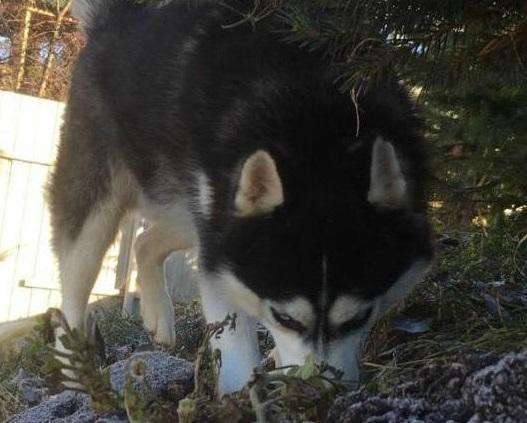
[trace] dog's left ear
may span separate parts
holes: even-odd
[[[404,175],[402,171],[400,162],[397,156],[393,145],[379,137],[373,145],[370,175],[370,185],[367,200],[372,204],[381,207],[395,209],[403,208],[407,206],[409,201],[407,184]]]
[[[258,150],[249,157],[243,165],[239,181],[235,199],[235,206],[238,215],[242,217],[249,217],[269,213],[284,202],[284,197],[282,183],[275,162],[267,151]]]

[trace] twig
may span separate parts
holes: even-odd
[[[25,17],[24,22],[24,29],[22,39],[20,59],[19,63],[19,67],[17,75],[15,89],[16,91],[20,90],[24,78],[26,57],[27,57],[27,50],[30,28],[32,12],[28,9],[26,9]]]
[[[351,91],[351,98],[353,103],[355,107],[356,119],[356,131],[355,136],[358,140],[359,136],[360,130],[360,117],[359,108],[356,91],[354,86]]]
[[[43,74],[38,94],[39,96],[43,96],[45,92],[51,72],[52,65],[55,55],[55,48],[57,41],[59,37],[59,32],[61,28],[63,20],[65,16],[68,12],[72,4],[72,0],[69,0],[62,10],[58,13],[55,24],[51,39],[49,45],[49,50],[45,65]],[[57,3],[57,9],[59,9],[58,1]]]
[[[263,376],[262,372],[255,369],[253,377],[253,381],[250,382],[249,387],[249,396],[253,409],[255,413],[257,423],[267,423],[268,421],[266,414],[265,405],[262,401],[263,391],[260,381]]]

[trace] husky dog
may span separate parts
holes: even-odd
[[[321,57],[280,40],[283,35],[265,26],[236,25],[226,30],[223,25],[241,19],[235,12],[214,1],[194,6],[175,0],[160,6],[144,6],[121,0],[75,0],[74,8],[88,39],[74,72],[58,157],[49,192],[53,231],[53,246],[59,261],[64,314],[73,327],[82,327],[87,300],[106,251],[125,212],[137,212],[150,222],[150,228],[138,237],[135,247],[144,324],[160,344],[174,343],[174,314],[164,283],[163,262],[170,252],[198,245],[201,265],[200,292],[207,321],[223,320],[227,314],[237,313],[236,329],[213,341],[222,354],[219,388],[224,394],[242,388],[260,359],[255,326],[260,320],[273,335],[281,365],[301,364],[309,353],[343,370],[347,380],[358,380],[360,344],[377,318],[396,300],[403,297],[425,273],[433,254],[423,195],[425,164],[419,125],[406,94],[395,80],[388,80],[358,96],[356,109],[348,94],[340,93]]]

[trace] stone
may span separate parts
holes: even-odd
[[[109,367],[111,387],[118,392],[123,393],[129,374],[130,365],[136,360],[140,360],[146,365],[144,377],[141,382],[134,382],[134,389],[147,401],[163,395],[169,395],[173,397],[176,389],[182,397],[191,391],[193,383],[194,369],[193,364],[185,360],[174,357],[163,351],[153,351],[136,353],[129,358],[113,364]],[[91,398],[86,394],[67,390],[52,396],[38,405],[31,408],[11,418],[10,423],[34,423],[38,422],[69,423],[123,423],[128,421],[121,411],[114,414],[102,416],[95,415],[91,407]],[[16,380],[26,380],[25,374],[21,374]]]
[[[527,421],[527,351],[520,353],[511,353],[506,355],[494,365],[486,367],[474,373],[466,380],[462,389],[463,399],[476,411],[472,421],[513,422]]]
[[[192,388],[194,373],[194,365],[186,360],[174,357],[163,351],[154,351],[150,352],[142,352],[133,354],[130,358],[113,364],[109,367],[111,385],[114,390],[121,393],[124,391],[131,363],[135,360],[142,360],[146,366],[146,372],[141,386],[134,386],[134,389],[142,391],[147,398],[153,398],[162,394],[173,387],[174,384],[178,384],[188,391]]]
[[[21,368],[13,378],[8,383],[15,388],[20,394],[22,398],[28,406],[33,406],[41,402],[48,397],[49,390],[45,385],[45,381],[41,378],[30,373]]]
[[[38,405],[27,410],[11,418],[8,423],[32,423],[39,422],[82,423],[91,423],[96,421],[90,408],[91,400],[89,395],[81,393],[69,391],[64,391],[51,397]]]
[[[369,396],[364,392],[352,392],[338,398],[329,411],[327,420],[334,423],[377,422],[389,423],[416,422],[436,423],[443,422],[460,422],[481,423],[485,422],[502,423],[527,422],[527,350],[520,353],[509,353],[499,359],[488,354],[475,354],[461,355],[459,361],[423,367],[415,376],[415,380],[403,382],[392,391],[392,396],[384,395]]]

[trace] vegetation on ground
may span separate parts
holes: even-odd
[[[506,217],[498,218],[482,226],[477,226],[471,231],[451,231],[439,244],[439,251],[433,271],[399,309],[394,310],[378,324],[371,337],[367,347],[364,368],[367,379],[366,387],[373,392],[390,393],[396,385],[415,378],[420,369],[432,364],[450,363],[454,357],[464,353],[479,352],[498,354],[527,348],[527,209]],[[411,324],[397,328],[392,324],[396,316],[405,316],[407,323],[422,323],[420,333],[413,333]]]
[[[395,308],[377,324],[365,347],[362,390],[371,394],[394,394],[405,384],[416,379],[425,369],[450,363],[461,356],[476,353],[497,355],[527,348],[527,209],[484,223],[476,222],[470,231],[466,228],[442,232],[438,241],[438,255],[432,272],[407,300]],[[258,418],[261,422],[285,419],[292,421],[321,421],[336,398],[347,390],[340,380],[339,372],[309,358],[304,365],[278,370],[271,367],[257,369],[251,382],[243,391],[218,399],[214,382],[222,358],[208,348],[208,340],[235,324],[235,319],[229,318],[223,322],[207,326],[194,322],[195,332],[185,332],[194,345],[201,345],[194,353],[184,356],[196,362],[195,389],[179,403],[165,399],[143,402],[129,389],[122,397],[111,391],[106,371],[108,350],[75,331],[65,340],[77,356],[76,365],[68,369],[76,371],[82,383],[93,388],[89,390],[98,411],[126,410],[132,421],[140,421],[146,416],[152,421],[166,421],[167,416],[178,415],[181,422],[202,421],[245,421]],[[54,366],[44,365],[50,360],[49,349],[41,328],[24,342],[17,355],[4,353],[0,366],[0,409],[4,418],[22,409],[24,405],[17,392],[8,384],[19,368],[43,377],[54,392],[59,389],[53,374]],[[138,349],[145,334],[136,318],[120,315],[119,311],[111,311],[100,317],[98,325],[105,345],[132,345]],[[188,323],[197,317],[197,305],[175,307],[179,317]],[[143,362],[134,363],[135,375],[141,378]],[[171,352],[177,355],[182,349],[177,347]]]

